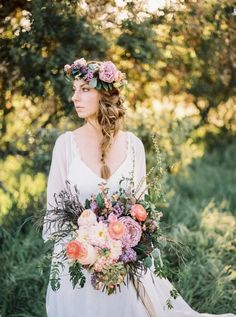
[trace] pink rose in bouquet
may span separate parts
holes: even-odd
[[[83,247],[84,247],[86,251],[87,252],[80,255],[77,259],[79,263],[81,263],[83,265],[93,265],[95,262],[97,258],[97,255],[96,250],[92,245],[88,244],[84,244]]]
[[[140,225],[134,220],[130,217],[129,217],[123,216],[125,217],[120,217],[119,220],[120,221],[125,225],[125,232],[121,239],[122,242],[125,247],[133,247],[137,245],[141,238],[142,233],[142,229]]]
[[[116,239],[121,239],[125,232],[125,226],[122,222],[118,221],[114,221],[110,222],[110,223],[108,227],[108,230],[111,237],[111,238]]]
[[[76,240],[75,240],[68,242],[66,246],[66,254],[68,258],[72,260],[76,260],[80,263],[84,265],[93,265],[96,260],[96,251],[94,247],[88,244],[84,244]]]
[[[83,244],[75,240],[68,242],[66,246],[66,254],[69,259],[75,260],[79,258],[87,255],[87,251]]]
[[[79,217],[77,222],[79,226],[90,226],[96,223],[97,221],[97,219],[95,213],[90,209],[86,209],[81,213],[80,217]]]
[[[133,217],[134,217],[139,221],[145,221],[147,217],[147,213],[144,207],[140,204],[135,204],[131,207],[131,211],[130,212]]]

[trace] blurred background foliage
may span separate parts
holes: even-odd
[[[0,316],[45,316],[45,298],[49,271],[41,266],[48,261],[44,254],[48,254],[49,247],[43,243],[40,232],[26,219],[45,207],[47,174],[49,170],[53,145],[57,136],[67,130],[72,130],[83,124],[75,113],[70,99],[72,87],[63,79],[63,66],[77,58],[111,60],[127,74],[129,85],[123,92],[127,109],[125,127],[140,137],[145,145],[148,171],[158,163],[152,141],[152,134],[157,138],[165,173],[162,182],[166,197],[160,204],[170,236],[185,244],[186,250],[183,263],[174,252],[168,250],[162,255],[172,270],[169,278],[189,304],[200,312],[217,313],[236,312],[235,292],[236,276],[236,245],[235,241],[236,215],[236,141],[236,105],[235,101],[236,65],[236,27],[235,2],[230,0],[175,1],[113,0],[86,0],[80,1],[60,0],[2,0],[0,4],[0,105],[1,156],[0,165],[0,260],[2,267],[0,274]],[[155,171],[150,176],[150,181],[157,176]]]

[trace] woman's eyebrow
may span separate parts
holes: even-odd
[[[81,84],[80,87],[82,87],[89,84],[85,83],[83,84]],[[74,87],[73,85],[73,89],[76,89],[75,85]]]

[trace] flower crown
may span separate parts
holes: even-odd
[[[76,79],[80,78],[88,82],[90,87],[98,89],[98,90],[103,89],[107,91],[113,89],[113,87],[118,88],[125,86],[127,82],[125,73],[121,73],[111,61],[100,62],[98,61],[91,61],[87,62],[83,57],[79,59],[74,61],[71,65],[67,64],[64,67],[64,74],[69,81],[71,78]]]

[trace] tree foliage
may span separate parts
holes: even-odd
[[[199,115],[198,127],[210,122],[218,123],[216,116],[221,118],[220,125],[227,129],[236,129],[234,115],[236,111],[233,101],[235,97],[236,52],[235,45],[235,17],[233,13],[233,1],[204,0],[200,2],[184,0],[180,0],[153,13],[147,10],[144,0],[135,1],[127,0],[123,2],[123,7],[119,7],[116,1],[99,0],[93,1],[51,0],[46,2],[41,0],[27,1],[1,1],[0,75],[1,103],[0,127],[2,136],[2,151],[8,153],[21,152],[9,142],[9,128],[16,125],[19,113],[25,113],[26,121],[21,130],[15,128],[19,135],[30,129],[35,134],[39,127],[43,128],[49,125],[57,125],[60,119],[71,114],[71,106],[69,106],[70,88],[64,81],[62,72],[64,64],[80,57],[91,59],[111,59],[127,74],[129,85],[126,93],[128,105],[134,108],[141,103],[145,107],[150,107],[154,99],[162,99],[165,95],[173,102],[181,100],[187,107],[194,106]]]

